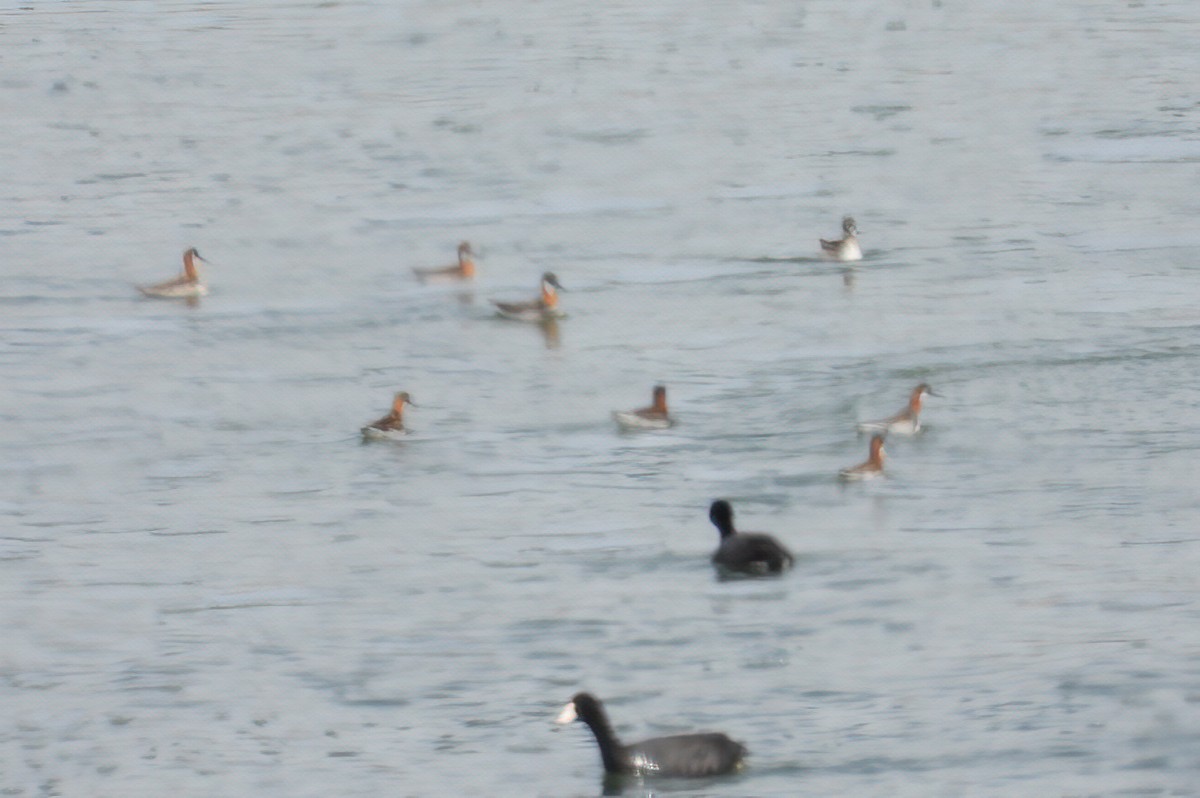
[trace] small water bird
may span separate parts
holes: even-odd
[[[449,266],[430,268],[413,268],[413,272],[422,283],[435,283],[456,282],[473,279],[476,272],[476,265],[474,259],[474,253],[469,242],[463,240],[457,248],[458,264]]]
[[[747,748],[722,733],[697,733],[653,738],[629,745],[622,745],[613,731],[606,713],[599,700],[588,693],[577,693],[555,720],[559,725],[581,720],[590,728],[598,744],[605,771],[610,775],[629,774],[666,777],[701,777],[732,773],[743,767]]]
[[[541,278],[541,293],[538,299],[526,302],[518,302],[514,303],[492,300],[500,315],[506,318],[522,321],[542,322],[551,319],[560,318],[563,314],[558,307],[558,298],[557,291],[567,290],[560,285],[555,274],[546,271]]]
[[[863,256],[862,251],[857,239],[857,228],[855,220],[851,216],[847,216],[842,219],[843,238],[835,241],[820,239],[822,250],[828,255],[839,261],[847,262],[861,260]]]
[[[666,387],[661,385],[656,385],[653,389],[653,400],[651,406],[631,411],[615,411],[611,414],[620,428],[629,430],[650,429],[664,429],[672,425],[675,421],[669,416],[666,398]]]
[[[922,408],[922,402],[925,396],[939,396],[928,383],[921,383],[912,390],[907,406],[896,414],[884,419],[859,423],[856,427],[860,433],[881,433],[905,435],[913,435],[920,431],[919,415]]]
[[[148,286],[138,286],[138,290],[145,296],[163,298],[194,298],[206,295],[208,290],[201,280],[196,264],[197,261],[207,263],[205,259],[201,257],[196,248],[190,248],[183,253],[183,274],[171,280]]]
[[[872,435],[870,442],[868,460],[858,465],[839,470],[839,475],[842,480],[851,481],[858,481],[872,478],[883,475],[883,467],[886,455],[884,449],[884,438],[881,434]]]
[[[416,406],[407,392],[397,392],[394,397],[391,410],[387,415],[368,425],[361,428],[364,440],[395,440],[411,432],[403,424],[403,411],[406,404]]]
[[[730,503],[724,500],[717,500],[711,504],[709,518],[720,532],[721,540],[719,547],[712,557],[713,564],[722,570],[753,575],[780,574],[792,566],[794,559],[790,552],[774,538],[768,534],[751,532],[743,533],[736,530],[733,523],[733,513]]]

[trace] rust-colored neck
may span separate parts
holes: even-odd
[[[653,399],[653,410],[664,415],[668,413],[665,388],[659,387],[654,388]]]
[[[473,253],[468,242],[463,241],[457,249],[460,274],[465,277],[473,277],[475,274],[475,264],[472,257]]]
[[[195,256],[193,250],[188,250],[184,255],[183,259],[185,275],[189,281],[198,281],[199,277],[197,268],[194,262]]]
[[[880,436],[875,436],[871,442],[869,462],[876,467],[882,467],[884,462],[884,439]]]

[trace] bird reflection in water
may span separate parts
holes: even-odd
[[[546,349],[556,349],[560,347],[561,343],[559,322],[557,318],[550,318],[542,319],[538,324],[543,336]]]

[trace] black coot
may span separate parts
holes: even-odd
[[[742,766],[747,749],[722,733],[698,733],[654,738],[629,745],[622,745],[615,736],[605,711],[598,699],[587,693],[578,693],[556,719],[558,723],[566,723],[579,719],[590,727],[598,743],[605,770],[609,774],[633,774],[678,777],[699,777],[732,773]]]
[[[778,574],[791,567],[794,559],[788,550],[770,535],[759,533],[738,533],[734,527],[732,509],[728,501],[718,500],[711,504],[709,518],[721,534],[721,544],[711,559],[714,564],[723,570],[753,575]]]

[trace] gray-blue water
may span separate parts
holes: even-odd
[[[623,738],[719,729],[750,747],[749,768],[731,779],[627,786],[628,792],[734,796],[1188,796],[1200,794],[1200,400],[1198,7],[1189,0],[1154,2],[678,2],[103,2],[5,3],[0,11],[0,640],[0,783],[5,795],[590,796],[602,791],[599,755],[582,724],[552,731],[554,713],[581,688],[601,696]],[[718,539],[705,514],[714,497],[731,499],[743,529],[772,531],[800,555],[782,580],[717,582],[708,561]],[[843,488],[834,475],[867,454],[854,422],[896,411],[918,381],[934,384],[921,437],[889,441],[889,479]],[[492,318],[489,299],[530,297],[547,268],[567,286],[558,334]],[[139,298],[132,286],[173,277],[185,247],[199,247],[212,293],[196,306]],[[473,290],[420,286],[408,270],[449,262],[462,238],[483,252]],[[645,405],[661,380],[680,424],[662,433],[618,434],[609,412]],[[357,428],[384,413],[395,390],[412,392],[411,437],[401,444],[362,445]],[[818,259],[817,238],[837,236],[843,213],[857,217],[867,258],[852,271]]]

